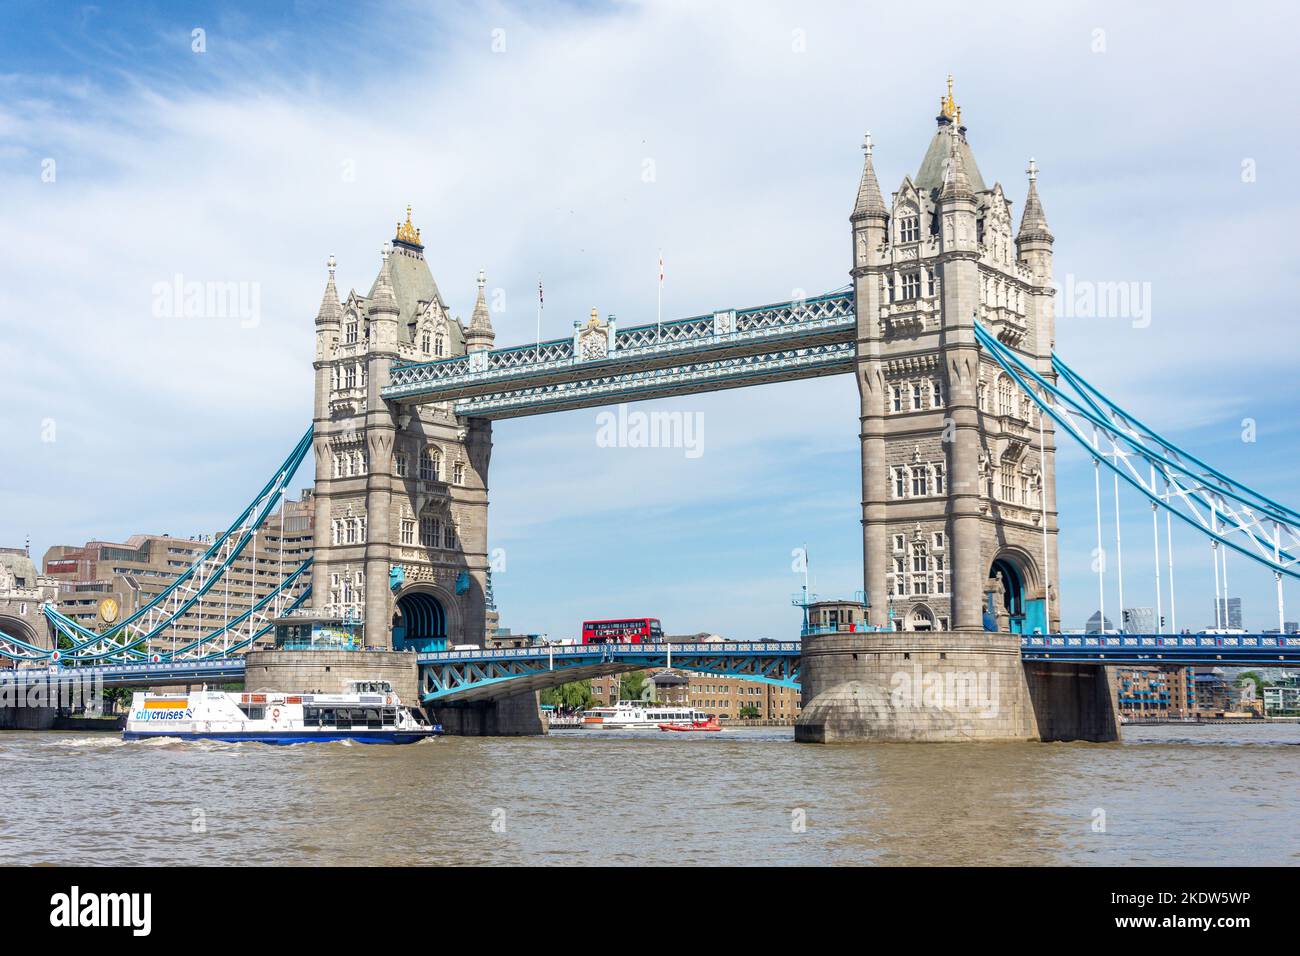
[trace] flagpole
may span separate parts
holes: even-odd
[[[538,301],[536,325],[536,339],[538,351],[538,358],[540,361],[540,331],[541,315],[543,307],[543,293],[542,278],[539,273],[538,297]]]
[[[661,338],[662,332],[661,328],[662,324],[662,296],[664,276],[663,261],[662,251],[660,251],[659,260],[658,302],[657,309],[657,324],[656,343]]]

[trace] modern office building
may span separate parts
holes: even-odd
[[[206,553],[216,535],[181,538],[157,534],[135,534],[122,543],[94,540],[79,546],[59,545],[46,550],[43,562],[46,575],[58,583],[57,605],[60,612],[87,628],[102,632],[149,602]],[[226,620],[243,613],[275,587],[313,553],[314,503],[308,488],[299,500],[286,500],[282,514],[273,513],[203,600],[150,643],[151,650],[165,650],[219,630]],[[270,632],[258,645],[270,646],[274,639]]]
[[[1121,617],[1121,630],[1129,634],[1152,634],[1159,633],[1160,629],[1154,609],[1150,607],[1131,607],[1123,609]]]
[[[1216,598],[1217,610],[1214,627],[1218,628],[1243,629],[1243,615],[1241,598],[1236,597]]]
[[[1104,618],[1104,624],[1101,612],[1097,611],[1092,614],[1088,619],[1085,626],[1085,633],[1108,633],[1113,632],[1114,628],[1110,618]]]

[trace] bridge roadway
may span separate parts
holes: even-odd
[[[732,642],[625,645],[559,645],[420,653],[415,656],[421,673],[421,695],[426,702],[467,702],[493,699],[591,677],[670,665],[685,670],[749,679],[790,687],[799,687],[801,642]],[[1205,666],[1300,667],[1300,635],[1254,634],[1230,635],[1064,635],[1027,635],[1021,638],[1023,660],[1135,666]],[[9,687],[100,680],[105,687],[158,686],[232,682],[244,679],[244,659],[236,657],[171,663],[108,664],[90,667],[30,667],[0,670],[0,706]],[[863,632],[864,649],[868,647],[872,632]]]

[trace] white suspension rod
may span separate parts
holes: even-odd
[[[1124,618],[1125,610],[1123,582],[1122,548],[1120,514],[1119,475],[1114,472],[1115,531],[1117,550],[1117,573],[1118,589],[1120,630],[1124,630]]]

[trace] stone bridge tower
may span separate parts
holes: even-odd
[[[1036,170],[1031,161],[1027,199],[1018,232],[1013,232],[1012,206],[999,183],[987,186],[976,164],[949,81],[934,134],[915,178],[907,176],[886,204],[874,170],[870,134],[858,194],[851,217],[861,419],[865,585],[873,623],[910,631],[1043,631],[1056,626],[1057,537],[1053,431],[1049,420],[1040,425],[1037,407],[1018,391],[976,344],[972,325],[977,321],[1050,377],[1053,340],[1052,238],[1036,190]]]
[[[461,643],[483,644],[489,626],[487,606],[487,478],[491,447],[491,423],[483,419],[458,420],[450,404],[399,406],[379,397],[394,364],[431,361],[491,348],[494,339],[481,272],[476,303],[468,326],[452,315],[433,278],[408,206],[406,221],[398,224],[395,238],[384,246],[380,270],[367,296],[353,291],[341,302],[335,284],[333,259],[316,323],[314,446],[316,463],[313,604],[319,614],[364,616],[366,644],[376,647],[435,649]]]

